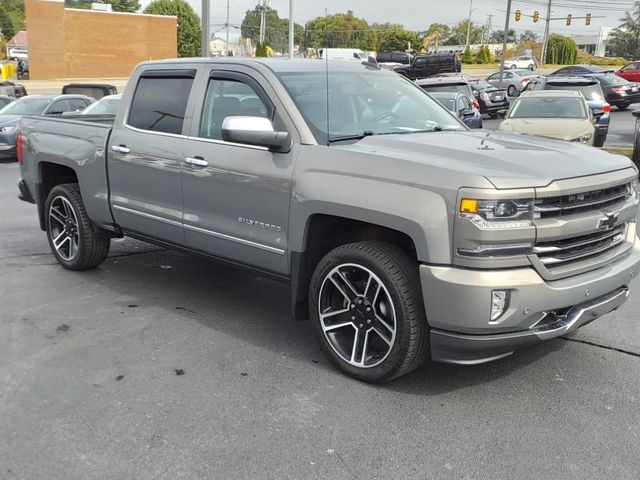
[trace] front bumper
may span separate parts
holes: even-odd
[[[617,308],[627,299],[629,282],[637,276],[640,269],[640,240],[636,240],[634,246],[628,254],[603,268],[555,281],[544,281],[533,268],[520,268],[489,271],[421,265],[420,272],[426,315],[431,329],[431,353],[433,360],[447,363],[470,364],[482,363],[509,355],[519,348],[563,335]],[[510,290],[510,302],[502,315],[496,321],[489,321],[492,290]]]

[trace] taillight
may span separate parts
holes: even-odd
[[[472,107],[475,109],[479,109],[479,102],[478,104],[477,100],[473,100],[472,103]]]
[[[17,160],[19,165],[23,165],[23,150],[22,135],[20,131],[19,130],[16,134],[16,152]]]
[[[523,86],[525,86],[532,80],[528,77],[525,77],[521,79],[521,82]]]
[[[607,113],[611,112],[611,108],[610,104],[606,103],[602,106],[602,111],[606,113]]]

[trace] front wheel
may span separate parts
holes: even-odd
[[[596,147],[603,147],[605,143],[606,139],[606,134],[602,135],[599,135],[595,136],[593,146]]]
[[[83,270],[96,267],[101,264],[108,255],[110,244],[110,238],[107,233],[97,228],[91,221],[86,212],[79,189],[77,184],[63,184],[52,187],[45,204],[45,218],[47,237],[53,254],[58,262],[64,267],[70,270]]]
[[[517,93],[517,90],[515,86],[513,85],[509,85],[507,89],[507,95],[510,97],[515,97]]]
[[[422,364],[429,351],[429,331],[424,311],[417,265],[405,252],[392,245],[380,242],[359,242],[338,247],[327,254],[318,264],[312,277],[309,293],[310,315],[321,343],[322,349],[332,363],[345,373],[360,380],[375,383],[382,383],[405,374]]]

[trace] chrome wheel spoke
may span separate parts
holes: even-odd
[[[356,329],[351,356],[351,363],[361,366],[364,366],[366,354],[369,332],[364,330]]]
[[[58,235],[54,241],[54,246],[58,252],[61,248],[66,242],[71,240],[70,238],[64,230],[62,233]]]
[[[345,314],[349,312],[349,308],[339,310],[335,311],[331,311],[320,315],[322,327],[325,332],[337,329],[349,325],[353,325],[352,320],[345,320],[346,316]]]
[[[366,286],[364,295],[370,303],[374,306],[379,295],[381,288],[381,284],[371,275],[370,275]]]
[[[54,219],[57,222],[61,225],[64,226],[66,222],[65,223],[66,218],[65,218],[64,214],[60,213],[56,208],[52,206],[50,210],[50,218]]]
[[[377,320],[373,328],[373,329],[379,337],[389,345],[391,345],[395,331],[389,324],[378,315],[375,316]]]
[[[354,287],[340,271],[336,270],[331,276],[331,280],[336,287],[343,295],[349,302],[355,302],[356,298],[359,296],[357,292]]]

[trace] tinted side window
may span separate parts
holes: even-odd
[[[181,134],[188,100],[193,82],[193,77],[183,76],[143,76],[139,80],[131,105],[127,124],[133,127],[149,131],[177,134]]]
[[[84,109],[89,103],[82,99],[70,99],[69,101],[71,105],[71,111],[79,111]]]
[[[51,105],[47,111],[47,114],[52,115],[72,111],[70,104],[67,100],[60,100],[55,102]]]
[[[224,119],[230,116],[249,116],[270,118],[269,109],[254,88],[244,82],[232,79],[218,79],[212,78],[209,82],[202,114],[199,137],[222,140],[222,126]]]
[[[427,62],[427,58],[426,57],[422,57],[417,59],[416,60],[414,64],[414,65],[420,67],[425,66]]]

